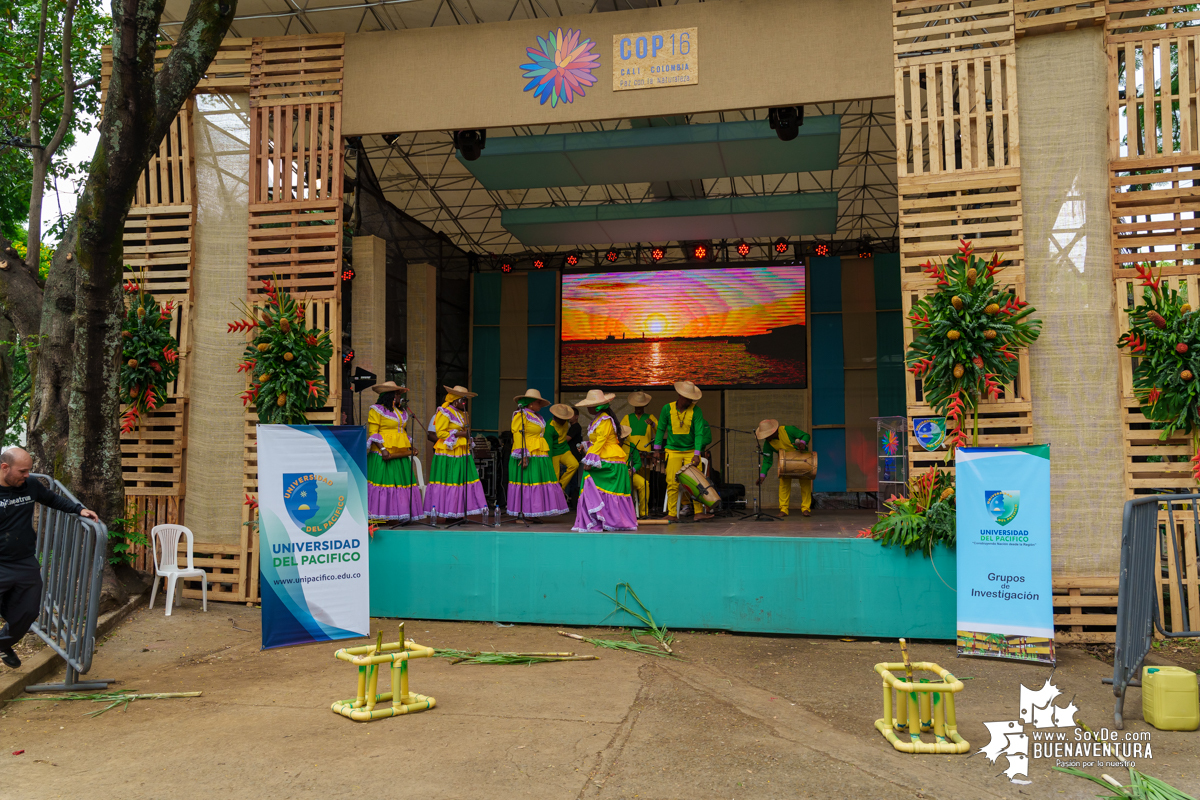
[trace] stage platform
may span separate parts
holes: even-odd
[[[932,559],[857,536],[857,531],[874,520],[874,512],[830,511],[775,522],[717,519],[703,522],[644,526],[636,533],[570,533],[568,517],[529,527],[505,523],[499,528],[472,523],[447,529],[416,525],[375,530],[370,547],[370,614],[381,617],[591,626],[637,624],[632,618],[611,614],[614,605],[600,593],[612,594],[619,583],[629,582],[659,622],[673,629],[712,629],[754,633],[953,639],[955,635],[954,551],[939,548]]]
[[[811,517],[804,517],[798,511],[777,520],[738,519],[742,515],[721,516],[699,522],[667,523],[665,518],[641,522],[637,534],[665,534],[675,536],[754,536],[854,538],[864,529],[870,527],[879,518],[874,510],[853,509],[849,510],[814,510]],[[533,532],[570,532],[575,520],[574,512],[557,517],[547,518],[526,525],[507,515],[501,518],[500,530],[527,529]],[[468,522],[459,527],[465,530],[495,530],[495,517],[489,517],[487,526],[476,522]],[[780,517],[778,509],[765,512],[775,517]],[[382,528],[404,530],[391,524]]]

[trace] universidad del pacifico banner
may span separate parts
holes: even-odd
[[[957,526],[957,634],[959,654],[1053,663],[1055,659],[1053,637],[1049,444],[1024,447],[955,449]]]
[[[257,425],[259,550],[263,648],[369,636],[369,571],[365,428],[355,426],[293,425],[261,425]]]

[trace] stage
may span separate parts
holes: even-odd
[[[614,605],[600,593],[612,594],[618,583],[630,583],[660,623],[674,629],[711,629],[761,633],[953,639],[955,635],[955,553],[940,547],[932,559],[856,536],[875,516],[870,511],[817,511],[808,519],[797,514],[778,522],[719,520],[642,527],[637,533],[570,533],[568,517],[529,527],[507,523],[498,528],[474,523],[443,529],[420,525],[376,529],[370,543],[371,616],[560,625],[636,624],[633,619],[610,615]]]
[[[870,527],[878,518],[876,511],[864,509],[812,510],[812,516],[806,518],[797,511],[784,518],[772,521],[764,520],[739,519],[741,513],[729,516],[719,516],[706,521],[664,524],[666,519],[641,521],[637,534],[651,534],[677,536],[789,537],[856,538],[862,529]],[[501,518],[500,530],[527,530],[533,533],[570,533],[574,520],[574,512],[557,517],[547,518],[526,526],[508,515]],[[472,521],[458,527],[464,530],[495,530],[495,517],[489,517],[487,526]],[[403,527],[388,525],[380,528],[389,530],[404,530],[415,526],[411,525]],[[778,509],[765,512],[775,517],[780,517]]]

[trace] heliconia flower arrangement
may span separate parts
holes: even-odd
[[[160,306],[159,301],[139,282],[129,281],[124,284],[127,310],[122,325],[122,351],[119,384],[123,400],[128,406],[121,418],[121,433],[128,433],[133,430],[142,414],[155,410],[167,399],[170,385],[179,377],[178,342],[170,332],[174,305],[172,301]]]
[[[931,557],[933,547],[939,543],[953,548],[956,543],[956,504],[953,474],[935,467],[918,476],[909,479],[909,497],[892,496],[884,503],[889,512],[870,528],[860,531],[859,538],[871,538],[886,546],[904,546],[907,554],[918,550]]]
[[[1019,350],[1038,340],[1042,321],[1031,318],[1034,308],[1017,296],[1013,286],[999,287],[996,277],[1005,264],[1000,253],[985,259],[975,254],[972,243],[961,240],[958,252],[941,264],[926,262],[922,269],[935,280],[936,290],[914,303],[908,318],[914,337],[906,355],[907,369],[922,381],[924,399],[934,412],[947,418],[947,441],[951,449],[978,442],[978,408],[982,397],[999,398],[1003,386],[1017,378]],[[967,431],[967,414],[973,415],[973,434],[969,437]]]
[[[1135,270],[1143,288],[1141,303],[1126,309],[1130,329],[1118,338],[1117,347],[1128,350],[1128,355],[1136,359],[1133,371],[1133,391],[1141,406],[1141,414],[1161,428],[1160,439],[1164,441],[1177,432],[1190,434],[1193,445],[1193,477],[1200,483],[1200,451],[1197,447],[1200,430],[1200,384],[1200,316],[1176,289],[1169,288],[1149,265],[1136,265]]]
[[[250,385],[242,394],[243,405],[255,404],[260,424],[306,424],[308,410],[323,408],[328,399],[329,390],[324,378],[324,370],[332,358],[333,348],[327,331],[309,330],[305,324],[305,305],[287,292],[277,289],[272,280],[264,280],[266,304],[257,308],[243,304],[245,318],[229,324],[228,333],[251,334],[237,371],[247,373]]]

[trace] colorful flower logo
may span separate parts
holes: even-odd
[[[585,95],[584,88],[593,85],[598,79],[592,74],[599,66],[599,54],[593,52],[596,43],[590,39],[580,40],[581,30],[559,28],[557,32],[551,31],[546,38],[537,37],[538,46],[526,48],[532,62],[520,65],[524,77],[530,79],[523,91],[533,91],[543,106],[548,100],[553,108],[560,102],[572,103],[575,97]]]
[[[881,439],[881,445],[886,455],[893,456],[898,453],[900,445],[899,438],[896,432],[888,430]]]

